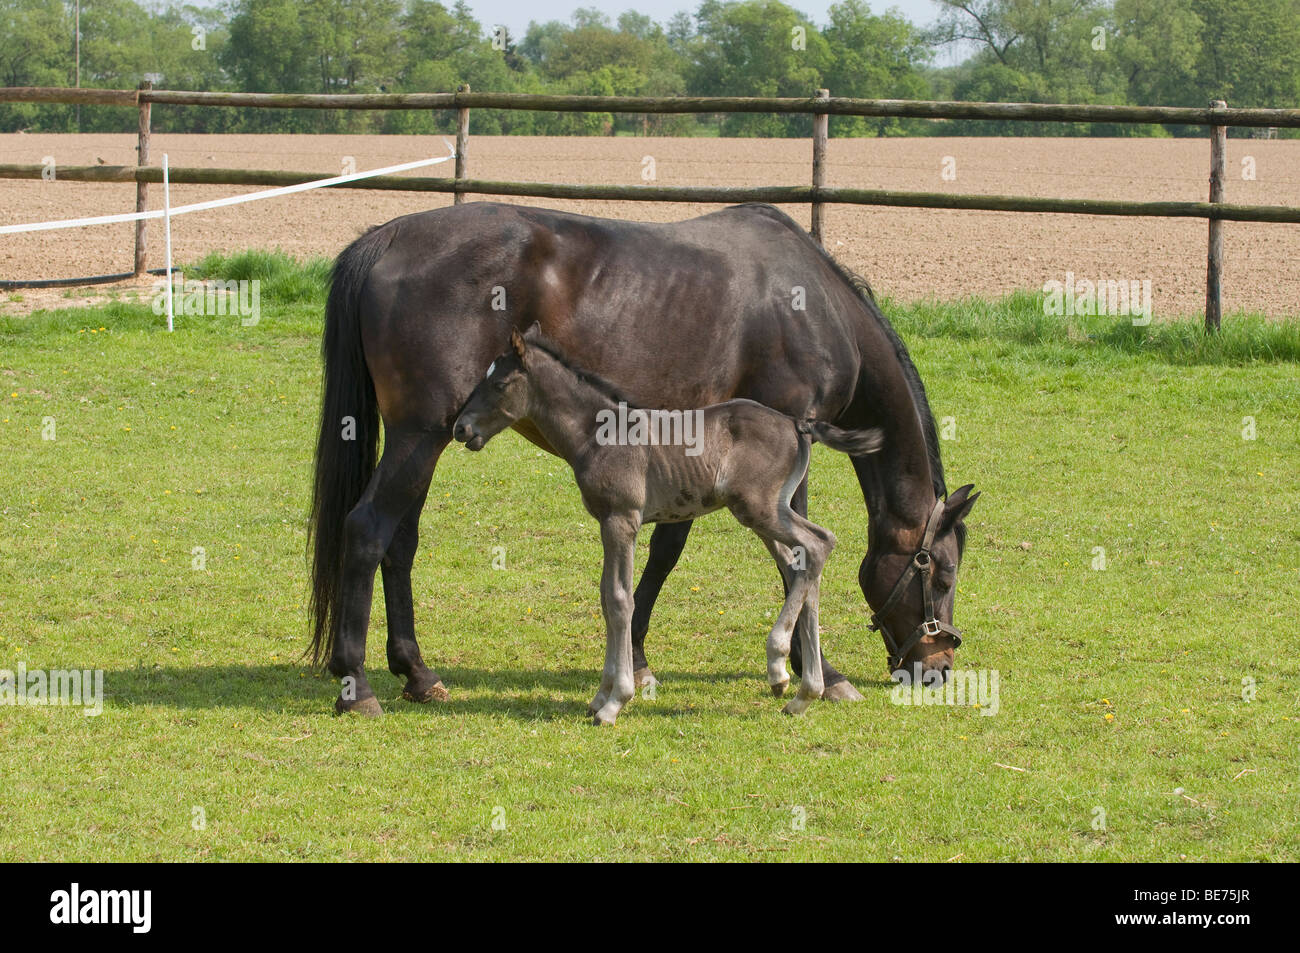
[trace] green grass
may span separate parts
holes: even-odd
[[[855,581],[867,534],[860,493],[845,459],[816,448],[811,512],[840,537],[823,583],[823,645],[867,697],[855,706],[816,706],[803,720],[783,717],[764,684],[763,641],[781,590],[761,545],[723,513],[700,522],[658,606],[648,652],[663,683],[655,698],[634,700],[613,729],[593,729],[584,716],[604,654],[598,602],[599,541],[565,466],[510,433],[476,456],[454,447],[442,459],[424,516],[415,585],[420,644],[453,693],[446,705],[408,705],[383,661],[384,602],[376,599],[370,642],[371,679],[388,713],[376,722],[329,715],[337,686],[297,662],[305,637],[304,523],[319,385],[319,295],[325,268],[254,253],[189,269],[186,276],[263,277],[262,322],[183,318],[169,336],[145,304],[0,318],[0,668],[104,668],[107,700],[97,719],[70,708],[0,707],[0,860],[515,859],[1296,860],[1300,740],[1297,649],[1300,551],[1297,325],[1232,316],[1211,343],[1193,327],[1044,321],[1033,297],[891,307],[950,435],[943,445],[951,485],[974,481],[984,494],[973,512],[956,616],[968,637],[958,667],[1000,672],[1000,711],[895,705]],[[506,547],[506,570],[491,569],[496,546]],[[1244,417],[1255,418],[1256,440],[1242,439]],[[56,440],[42,440],[45,418],[54,417]]]

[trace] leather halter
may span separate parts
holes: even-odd
[[[872,615],[870,628],[882,633],[890,656],[889,661],[891,672],[901,668],[904,660],[919,640],[926,636],[946,635],[954,639],[954,649],[962,644],[960,632],[954,626],[936,619],[932,587],[932,562],[930,550],[945,508],[945,500],[939,499],[936,503],[928,518],[921,546],[899,578],[883,605]],[[905,592],[913,577],[920,573],[923,604],[923,620],[901,645],[886,625],[884,617]]]

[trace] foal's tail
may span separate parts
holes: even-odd
[[[308,527],[308,545],[312,552],[312,584],[310,602],[312,637],[308,651],[317,665],[331,654],[339,619],[339,601],[344,559],[344,520],[361,496],[374,471],[379,431],[378,404],[361,343],[359,299],[369,272],[393,239],[392,229],[375,228],[351,244],[336,259],[326,306],[322,353],[324,366],[320,424],[315,460],[314,492]]]
[[[820,421],[810,420],[803,422],[814,442],[821,442],[832,449],[854,456],[866,455],[879,451],[883,443],[883,431],[879,428],[872,428],[857,430],[845,430]]]

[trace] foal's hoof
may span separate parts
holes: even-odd
[[[832,702],[850,702],[861,701],[864,697],[847,679],[826,688],[823,693],[822,698]]]
[[[634,672],[634,683],[635,687],[640,688],[657,685],[657,680],[649,667],[638,669]]]
[[[782,710],[784,714],[794,716],[803,715],[811,704],[812,699],[802,698],[797,694],[784,706]]]
[[[786,681],[770,685],[771,692],[775,698],[782,698],[789,685],[789,680],[787,679]]]
[[[433,701],[444,702],[449,700],[449,693],[441,680],[423,689],[409,681],[401,696],[406,700],[418,703],[428,703]]]
[[[346,700],[341,696],[337,699],[334,707],[337,714],[350,714],[368,717],[376,717],[382,715],[382,708],[376,697],[372,695],[367,697],[351,700]]]

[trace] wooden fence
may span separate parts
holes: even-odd
[[[135,182],[137,211],[146,209],[148,183],[161,182],[161,169],[149,165],[152,105],[313,109],[410,109],[457,110],[455,178],[384,176],[342,184],[336,187],[454,193],[457,204],[469,193],[549,198],[710,203],[760,202],[812,205],[812,236],[821,243],[825,205],[840,203],[897,207],[1155,217],[1191,217],[1209,220],[1205,328],[1215,331],[1221,323],[1222,221],[1300,223],[1300,207],[1224,204],[1227,127],[1300,128],[1300,109],[1238,109],[1217,100],[1205,108],[1188,107],[876,100],[831,97],[825,88],[808,98],[714,97],[619,97],[476,93],[465,84],[453,93],[307,95],[156,90],[144,82],[134,91],[36,87],[0,88],[0,102],[55,103],[133,107],[139,109],[138,158],[136,167],[75,167],[59,169],[57,177],[77,181]],[[1208,126],[1211,146],[1209,202],[1142,202],[833,188],[824,186],[829,119],[831,115],[936,119]],[[469,122],[473,108],[655,114],[708,114],[750,112],[812,114],[813,125],[811,185],[750,188],[596,185],[481,181],[469,178]],[[284,186],[320,178],[318,173],[257,170],[171,168],[171,183]],[[145,223],[136,223],[135,275],[145,273],[147,254]],[[41,178],[41,165],[0,165],[0,178]]]

